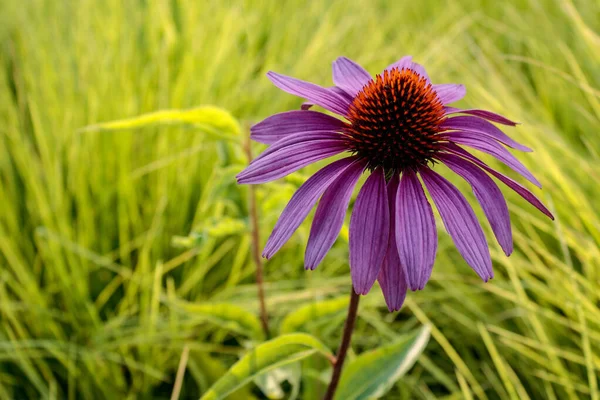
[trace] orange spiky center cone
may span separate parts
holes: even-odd
[[[345,133],[350,149],[360,157],[366,159],[370,170],[382,166],[387,173],[399,173],[406,169],[414,170],[433,161],[436,152],[440,151],[442,142],[439,136],[440,126],[444,119],[444,107],[432,86],[426,79],[411,69],[394,69],[385,71],[365,85],[352,102],[347,116],[351,124]]]

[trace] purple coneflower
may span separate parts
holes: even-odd
[[[327,88],[272,72],[266,74],[279,89],[308,100],[300,110],[275,114],[251,128],[251,139],[271,146],[237,176],[239,184],[257,184],[276,180],[317,161],[343,153],[349,153],[347,157],[334,161],[317,172],[299,188],[283,211],[264,249],[263,257],[271,258],[293,234],[319,199],[305,254],[305,268],[315,269],[334,243],[341,229],[353,190],[363,172],[370,173],[358,194],[350,220],[349,252],[352,281],[356,294],[366,294],[378,279],[390,311],[399,310],[405,298],[407,287],[413,290],[423,289],[431,274],[437,247],[437,233],[433,211],[424,191],[425,186],[437,208],[444,225],[464,259],[485,282],[493,277],[491,258],[483,231],[470,205],[457,188],[433,169],[441,163],[468,182],[483,210],[501,247],[508,256],[514,250],[507,202],[489,174],[501,181],[549,217],[553,218],[548,209],[525,187],[490,167],[464,148],[468,147],[491,155],[537,186],[539,182],[504,146],[523,151],[532,151],[511,139],[492,123],[513,126],[517,124],[491,111],[453,108],[448,105],[466,96],[465,86],[458,84],[432,84],[424,68],[407,55],[374,78],[358,64],[344,57],[338,58],[333,64],[333,79],[335,86]],[[342,119],[308,109],[314,104],[339,115]]]

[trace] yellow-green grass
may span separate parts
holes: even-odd
[[[536,151],[518,156],[541,180],[544,191],[535,190],[557,217],[553,223],[507,189],[516,249],[508,259],[488,234],[497,277],[484,285],[458,255],[446,233],[441,235],[433,279],[424,291],[410,294],[401,313],[387,313],[378,287],[363,301],[353,342],[356,352],[372,349],[423,323],[432,324],[432,339],[416,366],[395,387],[388,398],[597,399],[600,364],[600,17],[596,0],[437,1],[401,2],[375,1],[107,1],[3,0],[0,5],[0,398],[157,398],[170,396],[183,347],[191,349],[181,394],[193,399],[208,388],[258,337],[250,327],[222,320],[210,304],[230,303],[257,315],[247,207],[248,188],[236,186],[234,178],[246,162],[241,150],[250,124],[268,115],[300,106],[301,101],[274,88],[264,76],[269,69],[326,85],[330,84],[330,62],[340,54],[354,58],[374,73],[407,53],[426,65],[434,82],[462,82],[469,91],[461,106],[491,109],[523,123],[507,132]],[[273,330],[293,309],[348,293],[347,243],[343,235],[317,272],[304,272],[302,264],[309,223],[305,223],[283,251],[266,264],[267,294]],[[230,111],[242,126],[234,138],[185,122],[112,130],[81,128],[164,109],[186,109],[210,104]],[[263,242],[293,191],[316,166],[278,182],[257,188]],[[297,329],[310,331],[335,350],[344,316],[342,311]],[[319,375],[325,366],[316,361],[304,365],[301,398],[317,398],[324,388]],[[261,393],[250,385],[254,397]]]

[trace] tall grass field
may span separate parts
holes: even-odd
[[[389,387],[385,399],[599,399],[600,349],[600,5],[597,0],[324,1],[228,0],[0,0],[0,399],[198,399],[265,336],[260,327],[249,197],[256,196],[261,248],[291,195],[319,166],[308,167],[284,179],[255,187],[254,193],[234,180],[247,163],[249,126],[274,113],[299,108],[302,100],[276,89],[265,76],[269,69],[330,87],[332,60],[345,54],[375,74],[407,53],[426,66],[433,81],[465,83],[468,94],[457,106],[490,109],[521,123],[505,132],[536,151],[517,155],[542,183],[543,190],[531,188],[557,217],[552,222],[511,191],[503,189],[512,215],[515,251],[508,259],[494,240],[488,223],[483,224],[491,249],[495,278],[484,284],[461,258],[448,235],[440,229],[438,255],[431,280],[424,291],[410,292],[401,312],[389,313],[377,285],[361,301],[349,359],[396,341],[425,325],[432,336],[414,365]],[[310,228],[310,216],[280,253],[265,263],[265,287],[271,334],[310,333],[334,352],[340,342],[350,287],[347,226],[321,266],[313,272],[303,269],[304,251]],[[320,399],[332,368],[316,354],[249,380],[225,399]],[[452,178],[470,201],[475,200],[465,182]],[[508,169],[486,157],[495,168],[508,173]],[[256,156],[265,146],[252,144]]]

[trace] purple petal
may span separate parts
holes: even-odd
[[[253,163],[259,161],[263,158],[275,152],[277,152],[290,146],[304,144],[320,140],[336,140],[343,141],[344,137],[338,132],[323,131],[323,132],[316,131],[314,132],[305,132],[301,135],[293,135],[279,140],[270,146],[257,157],[253,161]]]
[[[405,299],[407,290],[407,280],[405,272],[400,262],[395,239],[395,224],[396,194],[399,183],[399,179],[397,175],[393,175],[389,182],[387,187],[389,208],[390,212],[390,238],[385,258],[382,265],[378,278],[379,283],[387,305],[390,312],[396,311],[400,309]]]
[[[278,179],[312,163],[337,154],[347,149],[341,135],[327,132],[321,132],[298,136],[292,136],[281,140],[272,145],[256,159],[236,177],[239,184],[256,184],[263,183]]]
[[[267,259],[272,257],[290,238],[307,216],[319,198],[335,179],[357,159],[349,157],[334,162],[324,167],[308,179],[294,194],[280,216],[267,242],[262,255]]]
[[[430,83],[430,78],[425,69],[422,65],[417,63],[413,62],[409,69],[411,69],[417,73],[417,74],[426,79],[427,82]]]
[[[370,74],[362,67],[353,61],[345,57],[339,57],[333,64],[333,78],[334,84],[353,96],[356,96],[362,89],[372,78]]]
[[[385,69],[389,71],[389,70],[396,68],[399,70],[406,69],[410,69],[417,73],[423,77],[430,83],[430,79],[424,67],[418,63],[412,62],[412,56],[405,56],[396,62],[390,65]]]
[[[441,125],[442,128],[447,129],[453,129],[481,134],[492,138],[510,147],[527,152],[531,152],[531,149],[516,142],[494,125],[487,121],[481,118],[473,116],[458,116],[456,117],[447,118]]]
[[[361,161],[353,164],[340,174],[324,193],[318,205],[313,221],[305,254],[305,268],[314,270],[323,259],[328,251],[333,245],[343,225],[344,219],[353,190],[365,167],[365,162]]]
[[[389,311],[391,312],[400,310],[406,297],[407,289],[407,281],[405,272],[401,264],[395,244],[389,247],[384,260],[378,277],[378,281],[382,291]]]
[[[307,99],[311,102],[340,115],[346,116],[350,103],[347,97],[341,95],[330,89],[304,81],[283,75],[271,71],[266,74],[272,82],[279,88],[291,94]]]
[[[325,89],[332,91],[342,97],[346,99],[346,100],[349,104],[353,102],[354,97],[341,88],[340,88],[336,86],[332,86]],[[300,109],[305,111],[308,110],[315,105],[315,104],[309,101],[305,101],[307,102],[303,102]]]
[[[428,168],[423,168],[420,172],[424,182],[439,212],[445,227],[452,238],[458,250],[466,261],[484,281],[488,281],[493,275],[490,254],[484,234],[472,209],[464,197],[455,186],[435,172]]]
[[[473,115],[494,122],[505,125],[514,126],[518,124],[498,114],[494,113],[490,111],[477,109],[461,109],[450,107],[445,107],[446,114],[462,113],[463,114]]]
[[[337,86],[332,86],[328,88],[330,90],[342,97],[346,99],[349,103],[353,103],[352,102],[355,96],[347,92],[343,89]]]
[[[406,68],[410,68],[412,65],[412,56],[404,56],[399,60],[391,64],[385,69],[388,70],[388,71],[392,69],[396,68],[399,70],[405,69]]]
[[[433,85],[433,89],[436,91],[441,102],[445,105],[459,100],[463,98],[466,94],[466,89],[464,85],[460,84],[439,84]]]
[[[431,206],[426,197],[420,182],[415,173],[409,170],[403,173],[397,193],[396,200],[395,235],[400,261],[406,272],[408,286],[413,290],[422,290],[430,277],[434,263],[437,246],[437,234],[434,217]]]
[[[350,221],[349,246],[351,274],[354,288],[357,294],[367,294],[376,280],[387,251],[390,231],[390,215],[385,177],[383,169],[377,168],[366,180],[357,197]]]
[[[509,212],[507,204],[501,191],[491,178],[483,171],[472,163],[454,155],[446,154],[439,156],[440,160],[454,172],[462,177],[470,184],[475,195],[489,221],[493,231],[500,245],[507,256],[511,254],[513,250],[513,243]]]
[[[251,138],[259,143],[272,144],[287,136],[299,133],[310,132],[338,132],[344,129],[347,125],[342,121],[329,115],[320,112],[310,111],[289,111],[270,116],[252,127],[251,130]]]
[[[541,187],[540,183],[526,167],[501,145],[495,141],[486,137],[478,137],[466,132],[444,132],[443,135],[447,137],[453,142],[468,146],[493,156],[534,184],[539,187]]]
[[[535,195],[519,183],[490,167],[482,161],[465,150],[456,145],[448,144],[447,150],[471,161],[485,170],[501,181],[517,193],[527,201],[543,213],[553,220],[554,220],[554,216],[552,214]]]

